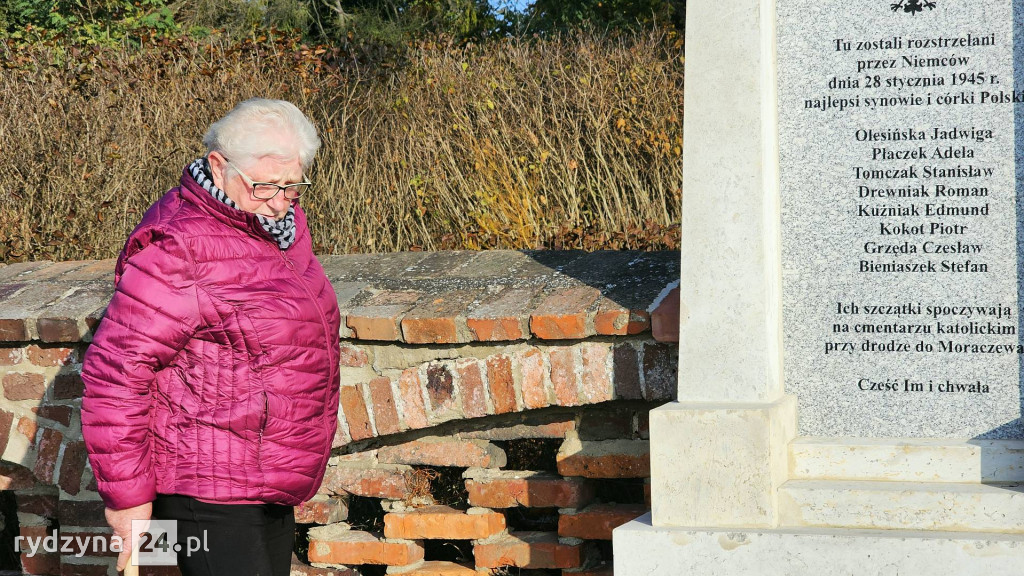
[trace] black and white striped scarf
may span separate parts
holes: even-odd
[[[277,220],[258,214],[256,216],[263,229],[275,240],[281,250],[286,250],[294,243],[296,233],[294,205],[291,205],[284,219]],[[214,198],[232,208],[239,209],[237,205],[220,189],[213,182],[212,175],[207,158],[199,158],[189,165],[189,170],[195,181],[211,194]]]

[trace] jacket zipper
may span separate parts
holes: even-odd
[[[284,251],[277,249],[286,266],[302,287],[307,296],[312,302],[320,317],[325,335],[325,340],[329,357],[331,363],[329,369],[333,372],[335,364],[339,361],[333,355],[333,349],[331,345],[331,336],[325,314],[316,298],[311,292],[303,278],[297,273],[292,262],[287,256]],[[332,439],[328,439],[327,445],[327,449],[321,458],[321,462],[318,468],[325,465],[330,453],[330,447],[332,443]],[[326,401],[330,394],[329,386],[326,391],[322,402],[326,407]],[[262,431],[260,438],[262,444]],[[323,424],[323,418],[320,423]]]

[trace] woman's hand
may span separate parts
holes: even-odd
[[[132,552],[132,520],[150,520],[152,513],[152,503],[148,502],[134,507],[118,510],[106,508],[105,515],[107,522],[122,542],[122,549],[117,558],[117,570],[122,571],[126,566]]]

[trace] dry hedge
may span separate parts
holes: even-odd
[[[307,112],[321,131],[324,144],[310,175],[316,186],[304,202],[318,253],[336,253],[408,250],[508,248],[661,249],[678,247],[681,182],[683,64],[681,40],[673,32],[651,31],[640,35],[611,37],[587,34],[558,38],[505,39],[466,47],[436,39],[413,46],[400,58],[348,53],[338,48],[306,46],[291,38],[259,38],[237,43],[180,39],[153,41],[140,48],[0,47],[0,143],[0,260],[86,259],[113,257],[145,208],[177,181],[184,165],[202,153],[200,139],[208,124],[244,98],[259,96],[290,99]]]

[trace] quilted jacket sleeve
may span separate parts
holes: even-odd
[[[198,329],[201,321],[194,267],[186,246],[177,238],[151,231],[143,242],[135,234],[120,262],[116,290],[93,341],[85,356],[82,374],[85,386],[82,408],[82,430],[100,494],[108,507],[123,510],[155,499],[156,480],[151,460],[150,415],[155,374],[167,365]]]

